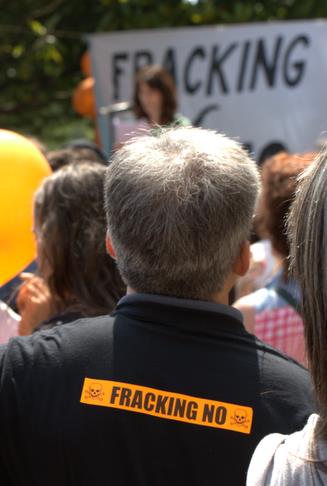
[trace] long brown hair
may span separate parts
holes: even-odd
[[[305,333],[308,359],[317,397],[320,405],[320,420],[318,432],[321,437],[327,439],[327,145],[312,165],[304,172],[300,179],[296,197],[289,218],[288,226],[290,237],[291,263],[291,270],[299,282],[302,292],[302,309],[305,327]]]
[[[106,169],[101,164],[93,163],[74,164],[64,167],[45,180],[37,192],[35,199],[35,222],[40,234],[41,246],[40,264],[41,270],[46,265],[50,270],[46,279],[58,312],[67,311],[74,311],[86,316],[99,315],[112,311],[117,301],[124,293],[125,289],[115,263],[106,252],[105,244],[106,224],[103,202],[103,188]]]
[[[160,121],[160,125],[166,125],[171,123],[174,121],[174,117],[177,107],[176,88],[172,77],[168,71],[159,65],[151,65],[142,68],[137,72],[135,81],[134,102],[134,113],[137,118],[148,118],[141,104],[139,97],[139,92],[141,83],[145,83],[151,88],[160,92],[162,96],[162,111]]]

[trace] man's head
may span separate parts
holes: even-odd
[[[259,179],[256,166],[239,144],[216,132],[195,128],[180,128],[166,131],[155,137],[147,136],[134,139],[116,153],[107,172],[105,188],[106,207],[110,239],[116,255],[118,266],[125,281],[131,288],[139,292],[160,294],[188,298],[209,300],[222,290],[227,277],[232,273],[234,264],[240,253],[242,245],[248,237],[259,185]]]

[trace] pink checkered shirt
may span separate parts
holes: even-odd
[[[303,322],[301,317],[289,304],[282,307],[263,310],[255,315],[255,334],[258,338],[297,360],[304,365],[307,365],[305,354],[305,349],[303,329]]]

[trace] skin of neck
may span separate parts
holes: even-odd
[[[156,111],[153,110],[150,114],[150,112],[148,113],[149,121],[151,125],[156,125],[161,123],[161,112],[156,110]]]
[[[231,273],[227,278],[221,291],[213,295],[211,299],[210,300],[215,303],[220,304],[229,305],[229,295],[237,280],[237,275],[233,273]]]
[[[215,294],[210,298],[209,297],[208,301],[213,302],[219,304],[229,305],[229,294],[235,283],[237,279],[237,275],[231,273],[227,278],[224,285],[223,289],[219,292]],[[131,287],[127,285],[126,295],[137,293],[138,292]]]

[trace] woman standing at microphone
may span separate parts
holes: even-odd
[[[175,84],[172,77],[168,71],[159,65],[152,65],[141,68],[136,75],[134,95],[134,113],[137,119],[145,119],[151,128],[158,126],[186,126],[191,124],[189,120],[176,112],[177,108],[177,96]]]

